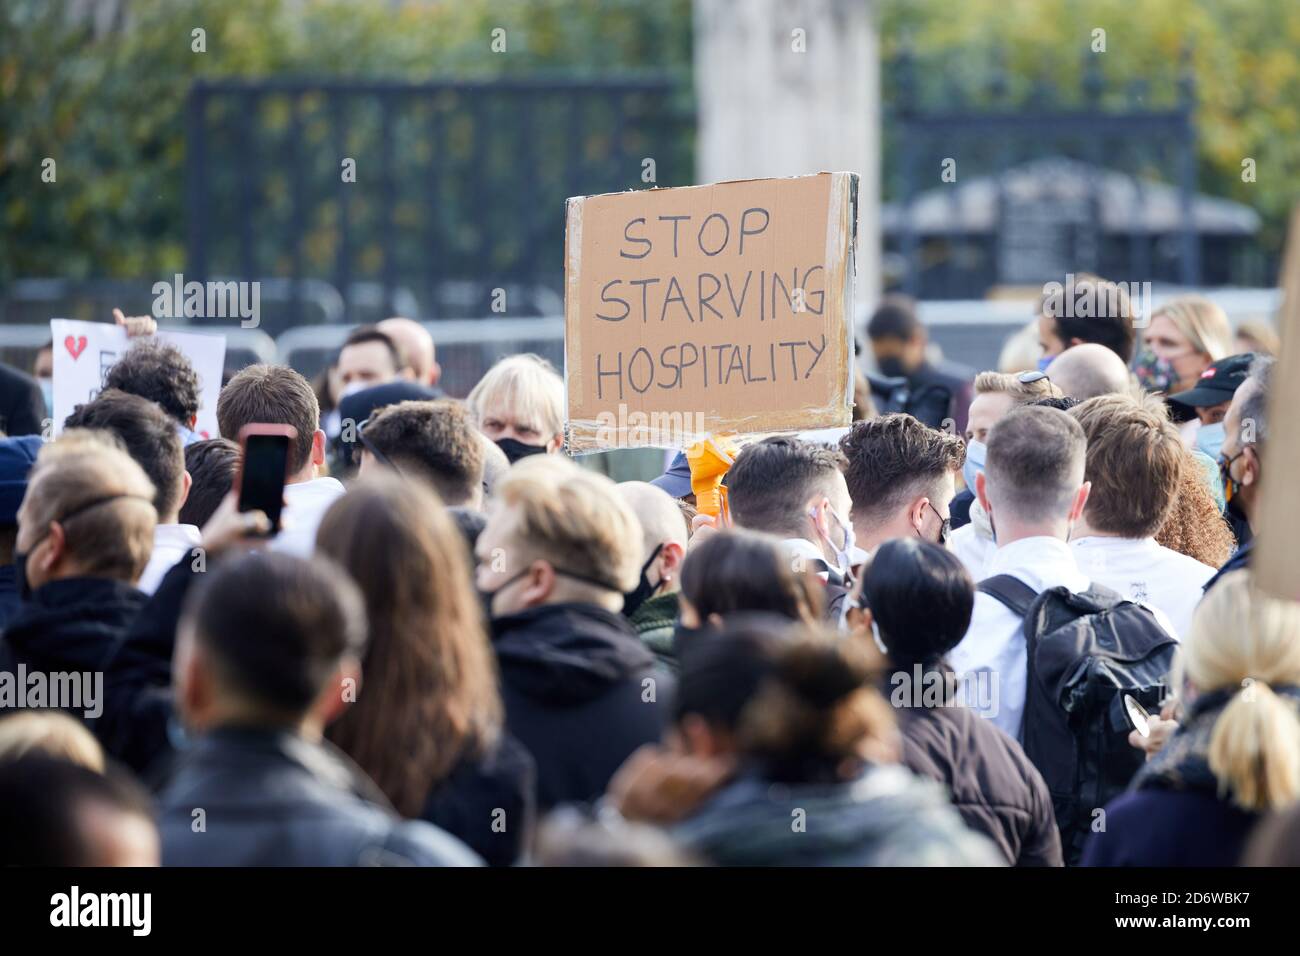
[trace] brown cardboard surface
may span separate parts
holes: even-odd
[[[1300,205],[1293,210],[1283,262],[1281,280],[1283,299],[1278,325],[1281,341],[1278,364],[1273,370],[1268,417],[1268,432],[1259,514],[1254,522],[1259,534],[1251,564],[1255,583],[1272,596],[1300,601],[1300,561],[1296,561],[1295,552],[1300,540],[1300,499],[1293,484],[1300,469],[1300,417],[1292,413],[1300,407]]]
[[[850,422],[851,400],[853,251],[856,225],[856,174],[822,173],[818,175],[600,195],[568,200],[566,228],[566,445],[572,454],[643,445],[681,448],[709,434],[745,434],[844,426]]]

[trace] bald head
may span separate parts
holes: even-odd
[[[432,386],[438,382],[441,370],[435,358],[435,346],[432,336],[420,323],[406,317],[392,317],[378,323],[377,328],[395,342],[406,357],[412,378],[420,384]]]
[[[1067,397],[1082,401],[1102,395],[1127,392],[1130,381],[1129,372],[1122,359],[1110,348],[1096,343],[1084,343],[1065,350],[1052,361],[1046,370],[1050,380],[1060,388]]]
[[[618,491],[623,500],[636,515],[643,530],[642,562],[648,560],[655,549],[664,544],[676,544],[685,549],[688,539],[688,530],[685,519],[676,501],[662,489],[648,483],[632,481],[618,484]]]

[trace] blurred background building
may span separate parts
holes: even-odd
[[[261,327],[229,332],[231,365],[277,357],[310,374],[320,371],[350,325],[402,313],[434,324],[448,391],[462,395],[497,355],[528,348],[562,362],[563,202],[570,195],[849,168],[863,174],[859,311],[866,312],[883,289],[916,294],[939,347],[991,366],[1006,335],[1026,322],[1041,283],[1071,269],[1221,296],[1234,319],[1270,316],[1277,258],[1300,164],[1294,131],[1300,119],[1300,8],[1290,0],[1097,0],[1049,4],[1021,0],[255,0],[6,0],[0,3],[0,354],[26,366],[51,317],[106,319],[112,306],[147,313],[154,281],[232,279],[261,282]],[[57,180],[42,181],[44,160],[56,161]]]

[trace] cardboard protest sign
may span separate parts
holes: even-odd
[[[1300,539],[1300,501],[1294,487],[1294,477],[1300,467],[1300,417],[1295,413],[1300,407],[1300,205],[1293,210],[1283,259],[1281,281],[1283,297],[1278,323],[1281,345],[1278,363],[1271,376],[1265,455],[1268,462],[1263,470],[1259,513],[1254,522],[1259,534],[1251,564],[1255,583],[1268,594],[1288,600],[1300,600],[1300,563],[1294,559],[1296,544]]]
[[[50,323],[53,343],[53,434],[61,433],[64,421],[77,405],[91,400],[102,390],[104,378],[111,367],[131,346],[124,328],[114,324],[52,318]],[[226,345],[224,336],[209,334],[160,330],[155,336],[158,340],[174,346],[187,356],[194,367],[200,382],[200,406],[194,431],[202,437],[217,437],[216,404],[221,384]]]
[[[849,425],[852,399],[852,297],[857,178],[853,173],[823,173],[805,177],[744,181],[583,197],[568,200],[566,231],[566,445],[572,454],[635,446],[685,447],[709,434],[749,434],[839,427]]]

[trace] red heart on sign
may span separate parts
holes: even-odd
[[[77,360],[88,344],[85,336],[74,337],[70,335],[65,338],[64,343],[65,347],[74,360]]]

